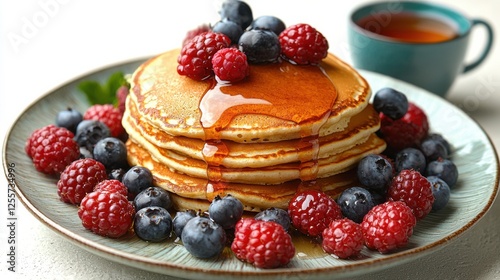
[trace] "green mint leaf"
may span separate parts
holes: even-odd
[[[98,104],[112,104],[116,105],[118,103],[116,93],[118,89],[123,85],[127,85],[127,82],[123,73],[121,72],[115,72],[109,76],[105,83],[102,84],[96,81],[83,81],[78,85],[78,89],[82,91],[86,96],[88,100],[91,105]]]
[[[78,89],[79,89],[85,94],[88,100],[91,105],[98,104],[104,104],[106,101],[106,97],[101,86],[98,82],[94,81],[84,81],[80,83],[79,82]]]

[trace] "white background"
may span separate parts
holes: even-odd
[[[213,23],[218,19],[217,10],[220,0],[176,1],[155,0],[129,1],[24,0],[20,1],[0,1],[1,48],[0,53],[0,134],[3,140],[8,129],[25,108],[37,98],[63,83],[97,68],[127,60],[154,55],[172,48],[179,47],[186,31],[204,23]],[[0,226],[0,270],[8,276],[20,279],[96,279],[170,279],[163,276],[120,265],[93,255],[71,244],[43,225],[18,202],[17,254],[18,258],[17,273],[6,272],[7,235],[5,226]],[[497,202],[486,217],[447,248],[410,264],[388,269],[365,278],[399,279],[404,275],[409,278],[448,279],[487,279],[500,278],[500,226],[496,218],[500,207]],[[287,25],[302,22],[306,22],[317,28],[329,39],[330,51],[346,61],[350,61],[347,39],[348,14],[356,6],[367,1],[325,1],[249,1],[255,16],[272,14],[282,18]],[[500,62],[498,49],[495,45],[487,61],[476,70],[459,78],[447,96],[448,100],[461,108],[479,122],[491,137],[496,147],[500,147],[500,134],[498,124],[500,117]],[[480,17],[492,23],[496,30],[500,30],[500,2],[495,0],[435,0],[456,7],[471,17]],[[484,32],[478,29],[473,35],[468,60],[475,58],[483,44]],[[0,191],[1,219],[5,222],[7,183],[2,175]]]

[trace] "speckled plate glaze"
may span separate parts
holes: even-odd
[[[446,209],[438,213],[432,213],[420,222],[415,229],[409,245],[405,249],[386,255],[364,249],[362,258],[354,260],[340,260],[325,254],[310,256],[298,254],[287,267],[269,270],[257,269],[236,259],[228,249],[217,259],[202,260],[194,258],[180,245],[171,240],[158,244],[143,242],[132,234],[119,239],[102,238],[84,229],[77,215],[77,207],[60,202],[56,190],[56,179],[36,172],[24,151],[25,141],[33,130],[54,122],[54,115],[69,106],[83,112],[89,106],[84,97],[75,87],[80,81],[90,79],[104,81],[111,73],[120,70],[130,74],[143,60],[137,60],[105,68],[80,77],[48,93],[37,100],[21,114],[6,137],[3,153],[5,174],[7,174],[7,164],[14,163],[16,174],[16,188],[18,196],[22,202],[36,217],[50,228],[79,246],[102,257],[130,266],[183,278],[230,279],[237,277],[241,279],[318,279],[351,276],[367,273],[410,261],[441,248],[445,249],[447,244],[472,226],[488,211],[497,193],[499,177],[498,158],[489,138],[475,122],[460,110],[441,98],[408,84],[375,73],[362,72],[374,91],[384,87],[393,87],[406,93],[410,100],[421,106],[429,116],[432,131],[442,133],[454,147],[453,159],[458,167],[460,175],[458,184],[452,191],[451,200]]]

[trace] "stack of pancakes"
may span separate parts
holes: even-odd
[[[250,75],[244,80],[230,85],[214,79],[198,81],[179,75],[176,70],[178,50],[173,50],[150,59],[138,68],[132,76],[123,124],[129,136],[127,143],[129,164],[145,166],[152,171],[156,185],[170,191],[176,209],[195,209],[206,210],[211,200],[218,195],[223,196],[230,194],[238,198],[248,211],[258,211],[271,207],[286,208],[291,197],[300,189],[315,188],[334,196],[357,182],[354,168],[360,159],[368,154],[383,152],[386,143],[374,134],[379,128],[379,116],[368,102],[371,92],[367,83],[356,71],[331,54],[318,66],[298,66],[285,61],[273,64],[250,65]]]

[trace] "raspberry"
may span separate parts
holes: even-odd
[[[361,226],[357,223],[347,218],[344,218],[339,220],[335,220],[330,223],[329,227],[324,230],[323,233],[322,247],[327,253],[336,255],[340,258],[344,259],[358,255],[364,245],[364,241]]]
[[[126,100],[127,97],[129,93],[129,86],[125,85],[124,85],[117,89],[116,95],[118,103],[117,107],[120,111],[123,114],[125,110]]]
[[[296,24],[289,27],[279,34],[279,39],[281,46],[281,53],[286,58],[297,64],[318,64],[321,60],[327,56],[329,47],[327,39],[318,31],[308,24]]]
[[[340,207],[338,205],[333,199],[323,192],[316,190],[308,190],[296,193],[294,197],[289,201],[288,210],[293,226],[303,233],[313,237],[320,236],[324,229],[328,227],[331,221],[343,218]]]
[[[121,194],[127,197],[128,193],[128,191],[125,185],[121,182],[117,180],[111,179],[112,180],[108,179],[102,181],[95,185],[93,191],[102,191],[113,192]]]
[[[123,114],[119,108],[115,107],[111,104],[95,104],[88,108],[84,114],[83,119],[86,120],[95,120],[100,121],[106,125],[110,130],[112,137],[118,137],[122,135],[125,131],[121,123],[122,118]]]
[[[93,191],[96,185],[107,178],[106,170],[103,164],[93,159],[86,158],[82,159],[79,159],[69,164],[61,174],[58,183],[57,181],[58,195],[63,202],[74,204],[79,204],[86,194]]]
[[[393,180],[387,191],[388,200],[404,202],[412,211],[418,221],[423,218],[431,211],[434,200],[430,183],[427,179],[417,171],[413,170],[402,170]]]
[[[417,147],[428,134],[429,126],[427,117],[424,111],[413,103],[409,102],[406,114],[401,119],[394,120],[382,113],[380,113],[381,123],[380,131],[383,139],[387,142],[388,148],[396,152],[408,147]]]
[[[235,237],[230,247],[238,259],[250,263],[259,268],[274,268],[286,265],[295,256],[295,249],[290,235],[286,232],[282,226],[275,222],[269,221],[256,220],[252,218],[243,218],[235,225]]]
[[[212,61],[211,61],[214,54],[220,49],[229,47],[231,41],[225,34],[210,32],[206,32],[196,36],[184,45],[178,58],[178,62],[177,71],[180,75],[184,75],[196,80],[202,80],[208,78],[213,74]]]
[[[213,70],[215,74],[219,79],[224,81],[235,82],[241,80],[246,77],[249,73],[249,69],[246,55],[238,49],[234,48],[225,48],[220,50],[215,53],[212,59]]]
[[[74,134],[66,128],[58,127],[54,125],[48,125],[34,131],[28,139],[25,146],[26,153],[31,157],[35,167],[37,170],[46,174],[57,174],[63,171],[66,167],[69,164],[80,157],[79,147],[77,143],[73,138]]]
[[[124,235],[128,232],[132,225],[135,212],[133,205],[122,194],[105,191],[94,191],[87,194],[82,201],[78,211],[78,215],[81,220],[84,227],[99,235],[108,237],[117,238]]]
[[[210,26],[206,24],[203,24],[193,29],[188,31],[185,36],[183,40],[182,45],[183,46],[191,40],[196,36],[209,31],[211,30]]]
[[[382,204],[377,205],[369,211],[362,221],[361,226],[366,246],[371,249],[376,250],[382,253],[386,253],[395,249],[405,246],[413,233],[413,229],[416,224],[416,219],[411,210],[403,201],[389,201]]]

